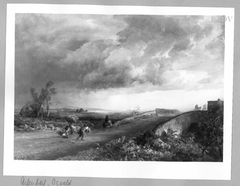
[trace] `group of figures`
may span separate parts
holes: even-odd
[[[73,135],[73,132],[75,132],[79,135],[78,136],[76,140],[78,140],[80,138],[82,141],[86,135],[86,133],[92,132],[91,131],[90,127],[86,124],[85,124],[82,126],[73,126],[72,123],[69,123],[64,129],[61,135],[63,138],[67,138],[70,136],[68,135]]]
[[[64,138],[68,138],[70,134],[72,136],[75,131],[78,135],[77,139],[75,140],[78,140],[80,138],[82,141],[88,132],[89,134],[91,131],[90,127],[86,124],[81,125],[83,126],[78,125],[76,126],[72,124],[75,123],[79,120],[71,116],[67,118],[68,125],[64,127],[64,128],[57,132],[60,135]],[[103,128],[105,128],[112,127],[113,125],[107,114],[106,116],[103,123]]]
[[[77,122],[79,118],[77,116],[73,115],[70,116],[69,115],[66,119],[68,123],[69,124],[60,131],[58,131],[58,135],[59,133],[63,138],[67,138],[70,136],[68,135],[73,135],[73,132],[75,132],[79,135],[78,136],[76,140],[78,140],[80,137],[82,141],[86,135],[86,133],[92,132],[91,131],[90,127],[86,124],[85,124],[74,126],[73,123],[77,123]]]

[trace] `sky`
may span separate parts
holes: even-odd
[[[53,81],[57,92],[52,98],[52,102],[61,105],[83,108],[101,108],[111,110],[130,110],[138,107],[142,110],[151,110],[159,108],[177,109],[181,111],[193,109],[197,103],[199,107],[211,100],[223,99],[224,79],[224,22],[218,21],[210,16],[179,16],[145,15],[114,15],[38,14],[16,14],[15,35],[15,107],[20,108],[31,100],[30,90],[31,86],[39,91],[49,80]]]

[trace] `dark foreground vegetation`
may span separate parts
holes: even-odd
[[[223,109],[218,109],[218,110],[206,113],[198,123],[193,123],[186,132],[184,132],[180,137],[175,135],[174,131],[169,131],[160,136],[155,134],[153,130],[141,133],[134,136],[128,137],[123,136],[100,146],[81,151],[75,156],[67,156],[60,159],[61,160],[83,160],[106,161],[200,161],[221,162],[223,159]],[[26,132],[45,129],[49,129],[56,130],[57,127],[62,127],[68,124],[67,117],[57,114],[53,114],[46,118],[22,117],[17,114],[15,116],[15,131],[19,131]],[[86,123],[93,128],[97,128],[102,127],[103,116],[97,115],[89,115],[82,117],[81,122]],[[116,119],[120,119],[118,115]],[[131,125],[130,121],[129,125]]]
[[[223,161],[223,110],[219,108],[219,110],[207,113],[199,123],[192,124],[188,131],[180,136],[177,136],[171,131],[161,136],[156,136],[153,132],[149,131],[144,133],[140,133],[133,137],[126,139],[125,136],[111,141],[100,147],[94,149],[92,148],[88,150],[79,152],[77,156],[69,156],[59,159],[62,160],[92,160],[99,161],[97,160],[106,161],[188,161],[219,162]]]

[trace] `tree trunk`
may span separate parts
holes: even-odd
[[[37,112],[37,117],[39,117],[41,115],[42,120],[43,118],[43,105],[41,103]]]
[[[47,117],[49,117],[50,113],[49,103],[47,99]]]

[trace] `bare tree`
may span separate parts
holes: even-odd
[[[140,111],[140,107],[138,106],[132,111],[132,115],[135,115],[139,113]]]

